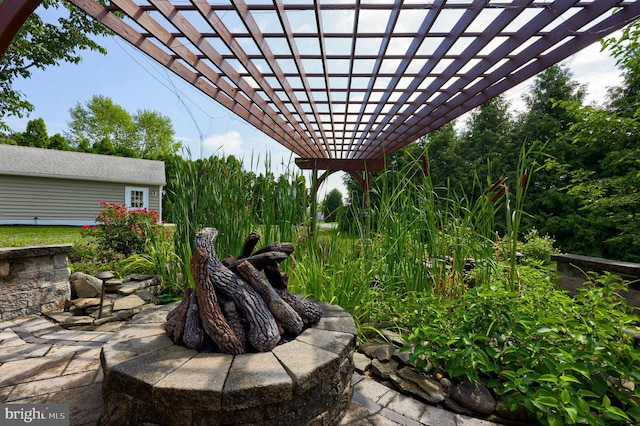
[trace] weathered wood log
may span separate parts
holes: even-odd
[[[258,242],[261,236],[257,231],[252,231],[246,239],[244,243],[243,248],[237,259],[242,259],[250,256]]]
[[[280,297],[292,307],[300,316],[306,325],[314,324],[320,321],[322,316],[322,312],[319,307],[315,304],[306,300],[302,300],[291,294],[288,290],[276,289],[276,291]]]
[[[224,265],[229,268],[233,268],[237,264],[237,260],[234,256],[230,255],[227,255],[222,261],[223,265]]]
[[[279,263],[270,263],[264,266],[263,271],[267,279],[271,285],[275,288],[284,290],[288,288],[288,278],[287,274],[283,271]]]
[[[283,252],[290,256],[293,252],[295,247],[293,243],[283,242],[275,242],[270,244],[269,244],[254,252],[253,256],[269,252]]]
[[[201,348],[204,340],[204,331],[200,316],[196,292],[192,291],[189,300],[189,305],[187,311],[183,335],[182,340],[185,346],[191,349],[198,350]]]
[[[223,353],[234,355],[245,353],[244,346],[239,340],[227,322],[222,312],[219,307],[214,285],[209,274],[208,265],[210,258],[209,253],[203,248],[197,247],[194,253],[190,264],[191,270],[195,283],[195,290],[200,306],[200,316],[203,328],[218,346]]]
[[[252,255],[246,258],[242,259],[233,260],[233,257],[226,257],[223,263],[228,268],[233,270],[237,268],[238,264],[243,261],[247,261],[251,263],[256,269],[260,270],[269,265],[273,263],[278,263],[290,256],[284,252],[270,251],[272,252],[267,252],[256,255]]]
[[[244,329],[242,325],[240,316],[233,301],[229,300],[223,304],[223,311],[229,325],[236,335],[243,346],[243,349],[246,353],[246,337]]]
[[[220,262],[215,252],[214,243],[218,233],[215,228],[205,228],[196,235],[195,249],[203,249],[208,255],[207,269],[210,280],[214,287],[234,302],[248,324],[247,340],[257,351],[269,351],[277,345],[280,339],[276,322],[266,303],[254,289],[248,285],[236,274]]]
[[[165,331],[175,344],[181,344],[183,333],[192,290],[191,288],[187,288],[182,301],[171,311],[167,315],[167,322],[165,325]]]
[[[239,264],[237,268],[242,277],[259,293],[266,302],[271,312],[277,320],[281,322],[285,329],[297,335],[301,333],[304,328],[304,324],[299,314],[279,296],[275,289],[271,286],[257,269],[249,262],[246,260]]]

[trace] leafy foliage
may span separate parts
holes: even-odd
[[[538,230],[535,228],[531,228],[524,236],[524,242],[520,245],[520,249],[523,255],[524,259],[523,261],[527,263],[534,263],[539,262],[543,265],[548,265],[551,260],[551,255],[557,252],[557,250],[554,246],[555,240],[547,234],[548,235],[540,235]]]
[[[133,116],[122,107],[116,104],[109,97],[96,95],[83,105],[78,103],[70,111],[71,119],[68,123],[67,137],[75,148],[82,151],[102,154],[155,159],[175,155],[182,145],[174,140],[174,131],[170,119],[154,111],[140,110]]]
[[[61,0],[44,0],[42,4],[44,8],[52,8],[64,10],[56,23],[44,22],[37,13],[33,13],[26,21],[5,53],[0,59],[0,130],[8,128],[2,121],[2,117],[12,115],[22,117],[25,112],[33,111],[33,106],[25,99],[23,94],[12,87],[13,82],[18,78],[29,79],[33,68],[44,69],[62,62],[81,63],[81,50],[88,49],[106,54],[106,51],[95,42],[92,35],[106,34],[108,30],[98,22],[86,16],[84,12]]]
[[[95,217],[98,224],[94,235],[99,247],[105,250],[111,250],[126,256],[137,253],[143,253],[145,249],[145,244],[150,235],[157,232],[156,226],[158,219],[157,212],[151,210],[141,209],[128,209],[125,205],[105,202],[100,202],[104,209]]]
[[[182,266],[182,261],[176,253],[174,249],[172,229],[163,227],[154,232],[148,232],[149,237],[146,242],[144,251],[140,253],[134,253],[123,260],[120,264],[120,274],[127,275],[133,273],[138,273],[156,275],[161,279],[161,293],[170,300],[174,296],[182,296],[184,281],[181,276]]]
[[[206,159],[190,160],[174,157],[168,166],[172,176],[167,183],[168,198],[166,204],[167,219],[176,224],[174,238],[176,251],[183,263],[183,277],[190,277],[188,266],[192,255],[192,245],[198,230],[202,227],[217,227],[219,234],[216,242],[218,254],[223,257],[227,254],[237,255],[241,251],[245,238],[251,231],[259,229],[262,236],[261,242],[265,244],[276,241],[295,241],[301,224],[306,223],[309,198],[304,177],[296,174],[283,175],[277,179],[270,172],[270,164],[266,163],[265,174],[257,176],[244,170],[242,162],[233,157],[222,158],[212,157]]]
[[[640,356],[633,349],[633,339],[623,331],[638,321],[619,294],[626,286],[619,278],[609,275],[596,278],[580,291],[575,299],[552,286],[552,278],[546,272],[521,266],[522,291],[516,293],[509,291],[498,274],[489,286],[479,286],[450,301],[440,299],[425,306],[418,316],[424,319],[423,324],[415,329],[408,340],[414,347],[410,357],[421,367],[429,360],[453,378],[465,377],[476,382],[483,376],[489,378],[488,384],[513,411],[522,404],[532,416],[545,425],[630,423],[640,421],[640,411],[637,406],[638,391],[630,391],[621,385],[627,380],[637,382],[640,378]]]
[[[333,190],[328,193],[324,200],[322,204],[324,220],[328,222],[333,222],[337,219],[339,211],[343,206],[342,195],[339,190],[334,188]]]
[[[123,254],[115,252],[110,249],[106,249],[100,246],[95,236],[97,231],[97,227],[87,227],[81,230],[80,235],[82,235],[81,240],[76,242],[68,257],[70,269],[76,271],[94,275],[102,271],[119,271],[120,267],[120,263],[124,258]]]

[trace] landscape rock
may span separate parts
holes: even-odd
[[[395,345],[399,347],[402,347],[405,343],[401,335],[398,333],[394,331],[386,329],[382,329],[382,333],[387,340],[393,345]]]
[[[156,279],[156,277],[152,275],[142,274],[132,274],[127,277],[132,281],[144,281],[152,279]]]
[[[104,317],[112,315],[112,301],[108,301],[103,304],[102,311],[100,312],[99,308],[93,308],[85,309],[86,313],[90,316],[97,319],[98,317],[99,316]]]
[[[388,344],[383,344],[379,346],[379,347],[375,349],[373,354],[376,359],[380,361],[385,362],[389,361],[392,357],[395,349],[392,343],[386,343]]]
[[[488,388],[486,386],[468,381],[464,381],[452,385],[449,389],[449,396],[457,402],[467,408],[478,413],[489,414],[495,410],[496,402]]]
[[[391,374],[395,374],[397,370],[398,366],[397,362],[393,360],[389,360],[388,362],[383,362],[377,359],[373,359],[371,362],[371,369],[373,374],[377,377],[383,380],[388,380]]]
[[[92,317],[86,316],[72,316],[65,319],[63,325],[65,326],[69,326],[88,325],[93,324],[94,320]]]
[[[123,283],[123,279],[119,278],[112,278],[110,279],[105,281],[104,283],[107,288],[107,289],[122,285]]]
[[[73,307],[77,309],[84,309],[88,307],[99,306],[100,302],[100,298],[79,298],[72,301],[72,303]]]
[[[143,289],[136,292],[135,291],[135,295],[139,297],[147,303],[159,304],[160,302],[157,296],[147,289]]]
[[[524,405],[519,405],[515,411],[511,411],[508,406],[504,402],[502,397],[496,403],[495,411],[496,415],[504,418],[509,420],[524,421],[528,419],[528,416]]]
[[[371,341],[373,342],[366,342],[358,346],[359,351],[367,356],[372,359],[375,358],[375,352],[382,344],[379,342]]]
[[[101,318],[93,320],[93,325],[99,326],[110,322],[121,321],[121,318],[117,315],[110,315],[106,316],[102,316]]]
[[[355,370],[360,374],[364,374],[366,370],[370,369],[371,363],[371,359],[364,354],[358,352],[354,352],[353,357],[353,362]]]
[[[443,403],[444,407],[451,411],[455,413],[469,416],[473,416],[474,412],[462,405],[457,402],[451,397],[447,397]]]
[[[427,390],[413,382],[404,379],[397,374],[391,374],[389,378],[401,391],[412,396],[420,398],[432,404],[437,404],[445,400],[446,396],[441,389],[431,389]]]
[[[42,315],[58,323],[64,323],[67,318],[73,317],[73,314],[68,312],[42,312]]]
[[[92,298],[100,295],[102,287],[102,281],[97,278],[90,275],[79,272],[75,272],[70,276],[69,280],[71,284],[71,290],[72,298]]]
[[[127,310],[136,308],[141,306],[145,304],[145,301],[141,298],[134,294],[121,298],[116,299],[113,304],[113,311]]]
[[[393,354],[392,359],[395,359],[399,364],[404,365],[408,365],[409,363],[410,352],[408,351],[404,352],[400,352],[397,348]]]

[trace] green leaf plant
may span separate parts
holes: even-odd
[[[530,417],[545,425],[588,424],[593,425],[616,424],[636,424],[640,423],[639,392],[632,384],[640,382],[640,360],[638,350],[633,348],[633,338],[625,331],[636,326],[639,320],[619,293],[627,289],[627,284],[615,275],[592,276],[574,297],[554,287],[552,277],[547,271],[522,265],[520,269],[521,291],[513,292],[503,276],[486,287],[477,287],[466,292],[459,299],[430,304],[421,315],[428,321],[413,331],[407,340],[408,348],[413,347],[410,358],[419,367],[424,367],[428,361],[444,371],[453,379],[485,380],[489,387],[513,411],[524,405]]]

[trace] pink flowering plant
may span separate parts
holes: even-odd
[[[152,234],[157,232],[158,213],[152,210],[142,209],[129,209],[125,205],[103,201],[99,203],[104,209],[96,216],[97,228],[86,228],[85,232],[90,233],[96,240],[100,248],[122,254],[126,257],[135,254],[143,253],[145,249],[145,244]]]

